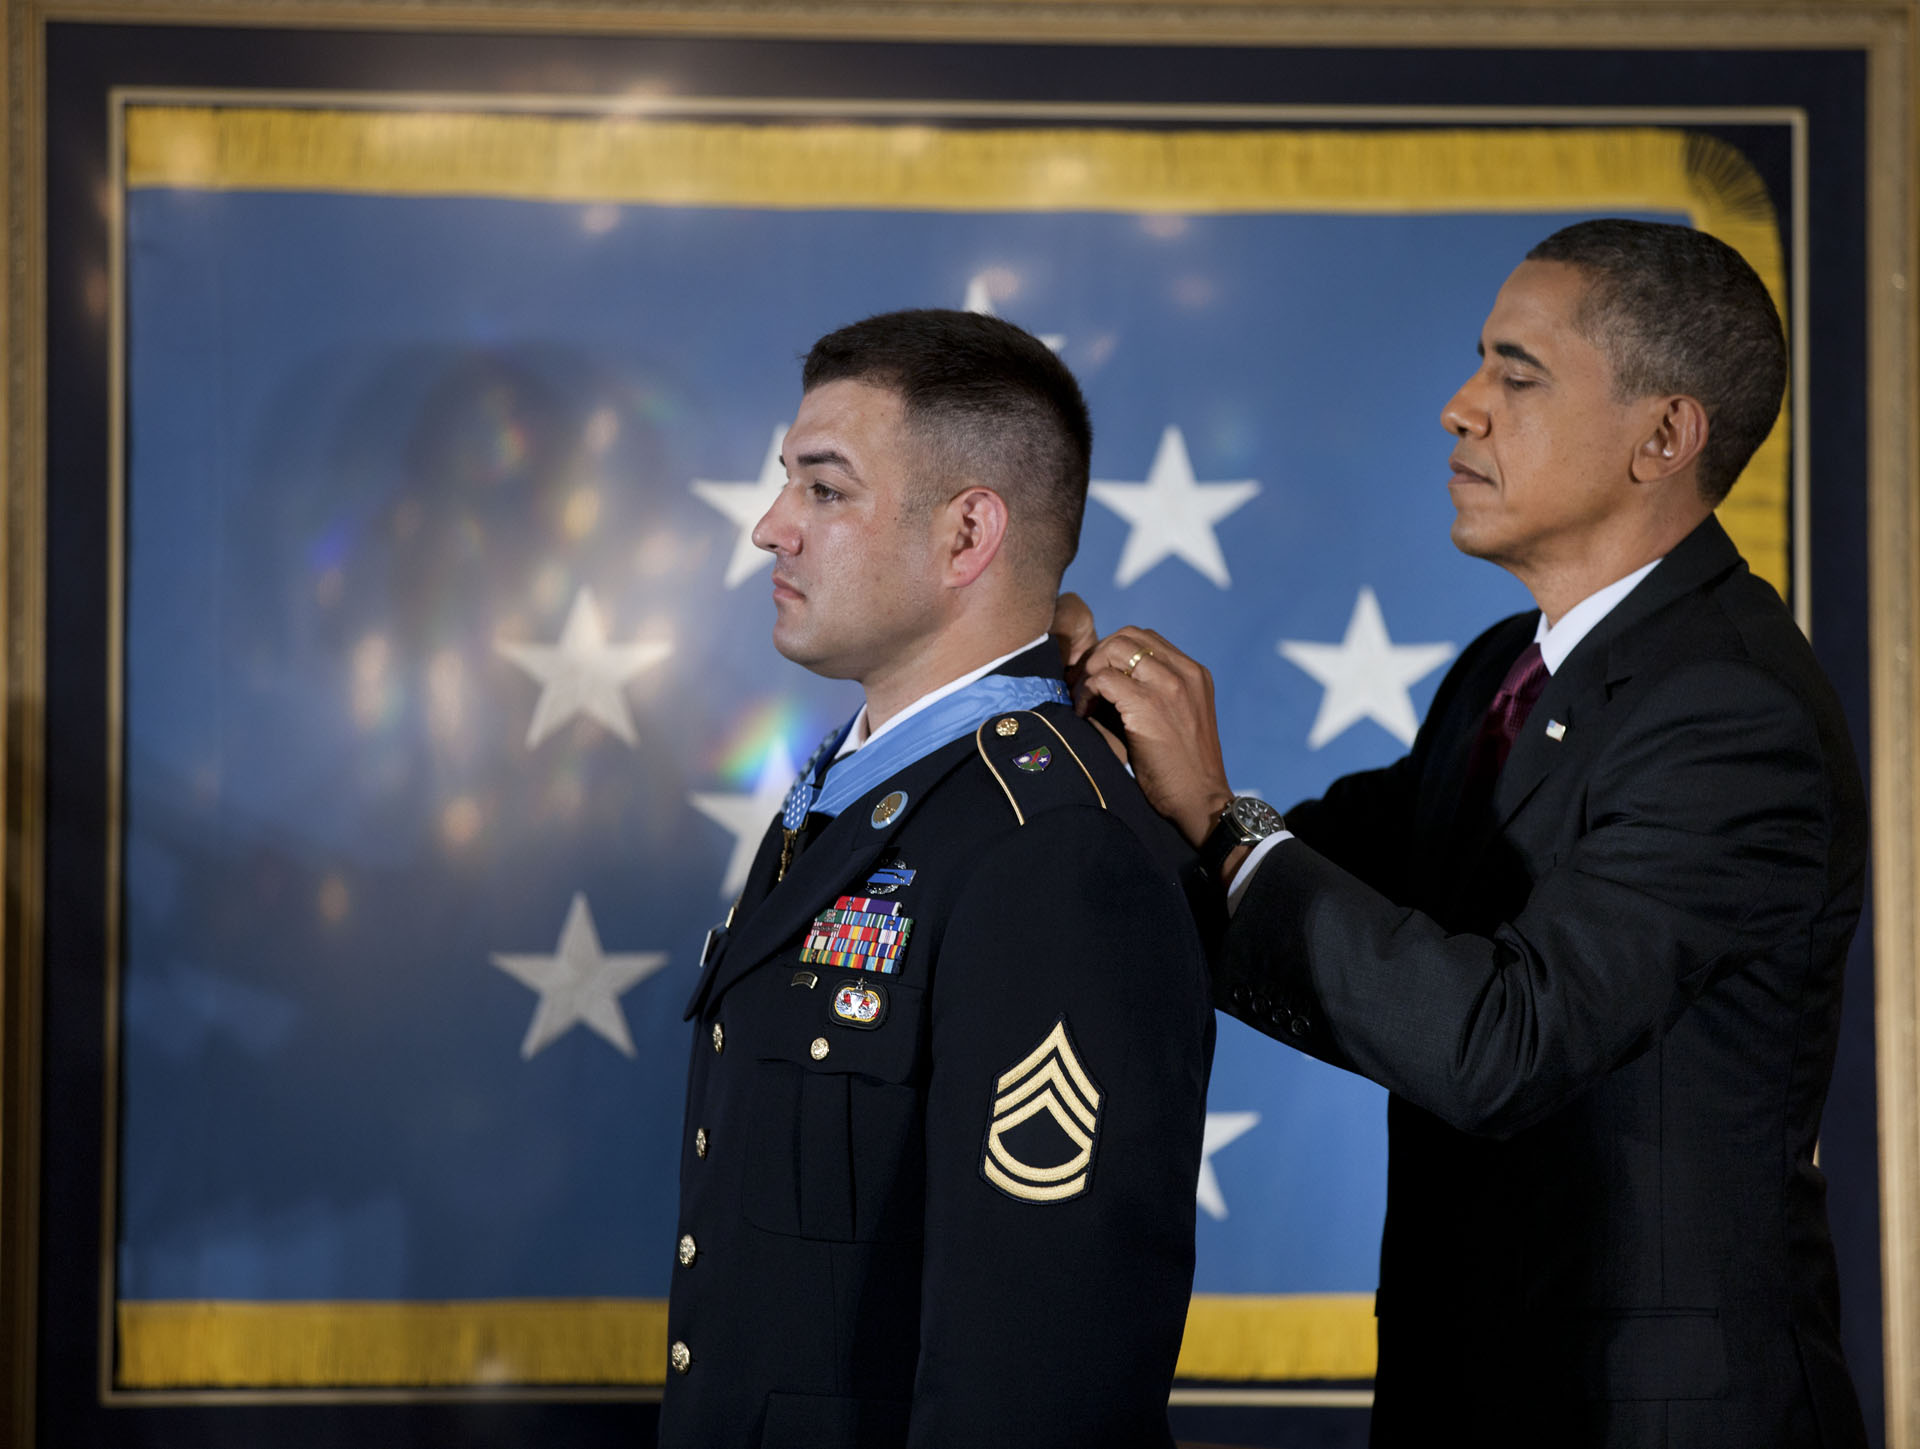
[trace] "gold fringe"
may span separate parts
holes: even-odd
[[[667,1356],[666,1305],[663,1301],[586,1299],[436,1302],[322,1302],[150,1301],[120,1303],[117,1384],[122,1389],[404,1387],[515,1385],[661,1385]],[[1375,1344],[1371,1294],[1255,1297],[1195,1295],[1177,1370],[1182,1378],[1257,1382],[1311,1379],[1367,1379],[1375,1369]]]
[[[1372,1293],[1280,1296],[1193,1295],[1176,1372],[1179,1378],[1239,1382],[1372,1379],[1378,1357]]]
[[[1786,281],[1777,220],[1761,179],[1739,151],[1713,138],[1660,128],[1476,129],[1347,132],[1322,130],[956,129],[900,124],[727,124],[625,117],[559,117],[458,112],[134,105],[125,112],[128,186],[485,196],[528,200],[766,208],[1221,213],[1301,212],[1378,213],[1672,210],[1735,247],[1754,265],[1786,317]],[[1790,479],[1787,429],[1781,424],[1753,459],[1720,516],[1756,572],[1786,593]]]
[[[127,1389],[282,1387],[411,1387],[510,1384],[661,1384],[667,1364],[667,1304],[658,1300],[585,1299],[427,1302],[339,1302],[123,1301],[118,1305],[119,1345],[116,1384]]]

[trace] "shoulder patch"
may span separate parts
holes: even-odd
[[[989,717],[976,730],[976,744],[980,756],[1002,788],[1019,824],[1024,825],[1030,815],[1059,804],[1090,802],[1107,809],[1106,800],[1084,762],[1058,729],[1039,711],[1018,711]]]
[[[980,1163],[981,1176],[1002,1193],[1019,1201],[1036,1203],[1066,1201],[1088,1191],[1104,1096],[1081,1064],[1063,1016],[1034,1050],[997,1078]],[[1022,1127],[1017,1143],[1009,1140]]]

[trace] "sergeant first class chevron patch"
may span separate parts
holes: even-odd
[[[980,1165],[981,1176],[1006,1195],[1025,1202],[1061,1202],[1078,1196],[1088,1190],[1103,1096],[1079,1060],[1063,1017],[1028,1056],[998,1078]],[[1045,1113],[1056,1130],[1050,1131],[1035,1119]],[[1009,1139],[1023,1126],[1017,1152]],[[1026,1158],[1043,1158],[1039,1164]]]

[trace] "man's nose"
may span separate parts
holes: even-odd
[[[769,552],[791,554],[797,550],[797,532],[792,525],[789,497],[793,490],[790,485],[782,488],[767,511],[755,525],[750,536],[754,546]]]
[[[1470,381],[1458,390],[1443,409],[1441,419],[1443,428],[1458,437],[1484,437],[1488,430],[1489,416],[1487,410],[1476,400],[1474,382]]]

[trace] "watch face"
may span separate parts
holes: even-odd
[[[1229,808],[1236,824],[1248,835],[1261,840],[1285,827],[1282,815],[1265,801],[1250,797],[1236,797]]]

